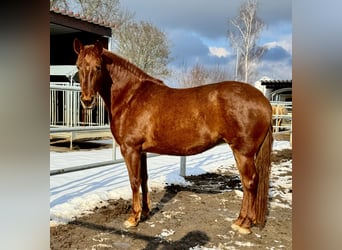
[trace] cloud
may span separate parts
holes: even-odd
[[[204,65],[209,65],[226,64],[230,60],[232,56],[227,47],[226,49],[223,44],[219,44],[218,46],[212,45],[212,41],[205,40],[198,34],[194,32],[188,32],[179,28],[178,30],[168,30],[167,35],[169,40],[172,41],[171,46],[171,58],[174,58],[171,62],[172,65],[180,65],[184,63],[191,65],[196,63],[200,63]]]
[[[292,56],[288,50],[283,47],[281,43],[273,42],[271,42],[264,45],[266,47],[266,51],[262,58],[262,60],[273,61],[280,61],[288,59],[292,57]]]
[[[291,22],[292,16],[292,2],[287,0],[276,0],[278,1],[270,0],[261,0],[263,1],[259,1],[259,4],[258,15],[262,18],[265,23],[270,24],[279,23],[284,21],[287,22]]]
[[[267,76],[273,79],[292,79],[292,44],[290,39],[284,39],[279,41],[275,41],[264,44],[267,50],[263,56],[258,64],[258,71],[261,76]]]
[[[209,49],[210,54],[208,55],[219,57],[226,57],[230,54],[229,53],[225,48],[219,47],[214,47],[210,46]]]
[[[177,63],[187,61],[197,58],[205,56],[210,53],[208,48],[197,34],[193,32],[186,32],[183,30],[171,30],[167,33],[168,35],[168,39],[173,42],[171,48],[172,52],[171,56]]]
[[[292,55],[292,34],[288,35],[284,36],[286,37],[281,37],[279,43],[278,41],[279,46],[283,47],[286,50]]]
[[[282,61],[262,61],[258,63],[258,65],[257,69],[260,77],[265,76],[278,80],[287,80],[292,79],[292,63],[286,60]]]
[[[159,27],[163,29],[173,29],[184,28],[190,30],[195,30],[199,34],[206,37],[215,38],[226,35],[228,26],[228,20],[237,16],[240,6],[243,2],[242,0],[235,0],[231,1],[223,0],[216,0],[212,2],[204,0],[166,0],[168,1],[152,0],[139,1],[133,0],[120,1],[121,6],[135,13],[136,20],[148,20],[154,23]],[[282,22],[291,22],[292,14],[292,3],[288,0],[264,0],[259,2],[258,16],[269,26]]]

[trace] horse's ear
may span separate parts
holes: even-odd
[[[82,43],[76,38],[75,37],[73,44],[74,52],[75,50],[76,54],[79,54],[83,48],[84,47]]]
[[[101,55],[103,51],[103,46],[101,42],[97,40],[95,44],[95,48],[97,51],[99,55]]]

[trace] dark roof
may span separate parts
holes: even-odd
[[[292,80],[261,80],[261,85],[265,85],[267,89],[268,88],[276,89],[285,88],[291,88],[292,86]]]
[[[63,9],[55,8],[50,8],[50,31],[52,34],[69,33],[80,31],[85,31],[89,32],[103,36],[107,36],[110,37],[112,33],[112,29],[115,25],[102,20],[100,20],[95,18],[87,17],[71,11],[67,11]]]

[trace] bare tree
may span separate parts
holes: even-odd
[[[123,10],[120,5],[120,0],[76,0],[71,2],[67,0],[50,0],[50,7],[58,7],[63,9],[72,11],[76,13],[97,19],[104,20],[109,23],[113,24],[113,26],[119,26],[126,22],[131,21],[134,15],[127,10]]]
[[[70,10],[69,4],[67,0],[50,0],[50,8],[54,8],[55,7],[63,9]]]
[[[231,46],[236,49],[237,57],[237,63],[236,80],[243,80],[247,83],[255,74],[255,68],[256,64],[264,53],[265,49],[256,45],[259,36],[265,25],[263,21],[257,16],[257,9],[258,5],[257,0],[248,0],[241,5],[238,16],[230,20],[230,24],[228,30],[228,35],[230,42]]]
[[[228,71],[226,67],[219,64],[215,64],[215,65],[208,69],[207,68],[208,74],[208,82],[216,82],[223,81],[227,80],[229,75]]]
[[[208,77],[208,73],[203,65],[199,63],[196,63],[193,67],[188,69],[189,70],[185,70],[185,74],[183,77],[183,81],[181,81],[182,85],[186,87],[191,87],[203,85],[206,81]]]
[[[191,87],[200,86],[206,84],[222,81],[226,80],[228,77],[228,72],[224,69],[226,68],[222,67],[218,64],[212,67],[205,67],[203,64],[197,63],[192,67],[190,68],[185,65],[185,62],[181,67],[181,71],[178,75],[177,77],[179,82],[179,85],[183,87]]]
[[[126,58],[146,72],[156,77],[167,77],[170,73],[167,67],[167,65],[170,60],[170,50],[168,41],[165,33],[161,31],[151,23],[142,21],[140,22],[132,22],[126,23],[114,30],[114,40],[116,52]]]
[[[134,14],[133,14],[126,10],[122,10],[120,4],[120,0],[78,0],[82,9],[82,13],[86,16],[90,16],[94,18],[97,18],[101,20],[105,20],[110,23],[112,23],[116,26],[113,28],[120,26],[125,23],[133,19]]]
[[[165,33],[161,31],[151,23],[147,22],[140,22],[138,23],[133,21],[134,14],[127,11],[122,10],[120,6],[120,0],[75,0],[71,6],[70,1],[66,0],[50,0],[50,6],[63,8],[67,10],[71,10],[80,14],[108,22],[113,24],[112,32],[113,34],[113,46],[116,51],[117,52],[148,73],[156,77],[161,77],[169,75],[169,71],[167,68],[167,64],[170,59],[169,57],[170,53],[169,44]]]

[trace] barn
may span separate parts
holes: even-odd
[[[84,110],[80,104],[79,98],[80,94],[80,89],[77,77],[77,70],[75,64],[77,57],[73,49],[73,42],[76,37],[85,44],[91,44],[98,40],[103,44],[104,48],[110,49],[112,30],[113,25],[104,21],[90,18],[71,12],[52,7],[50,10],[50,142],[70,141],[70,146],[72,149],[72,141],[86,139],[111,136],[109,129],[109,123],[108,116],[101,98],[98,98],[97,105],[94,110]]]
[[[272,101],[277,101],[292,102],[292,80],[279,80],[263,79],[265,80],[261,80],[261,85],[265,87],[268,91],[269,89],[270,96],[267,97]]]
[[[262,78],[254,83],[254,86],[260,90],[271,102],[281,101],[286,102],[292,102],[292,80],[278,80],[272,79],[268,77],[262,77]]]

